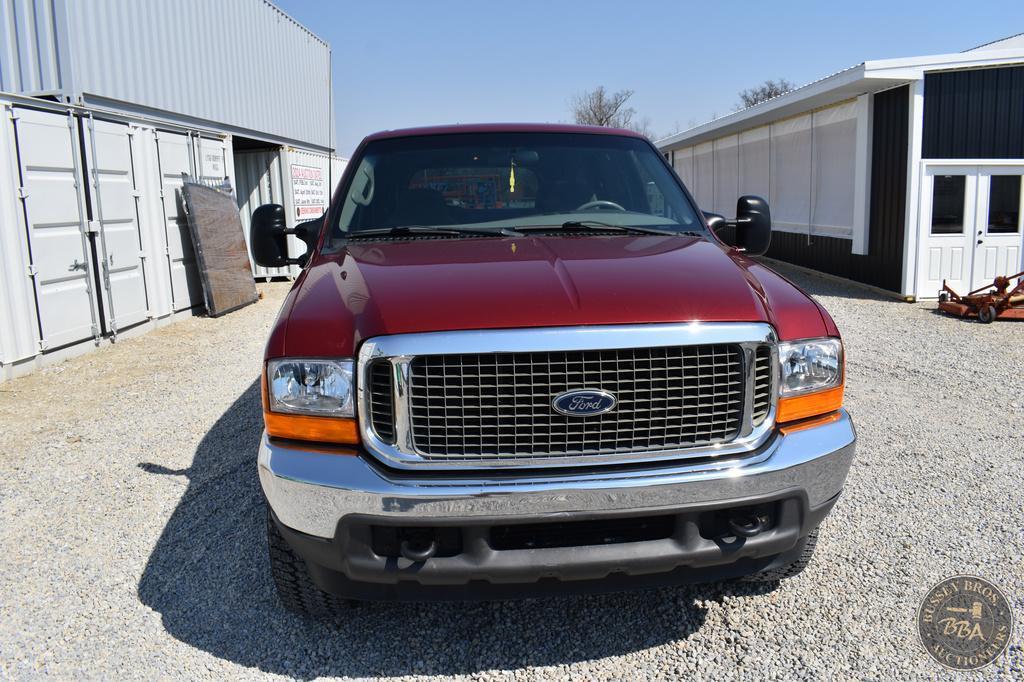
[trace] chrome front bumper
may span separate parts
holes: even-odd
[[[771,438],[756,453],[737,458],[688,463],[650,464],[641,469],[623,470],[596,467],[585,473],[561,474],[544,472],[533,476],[496,471],[488,477],[476,473],[471,477],[398,473],[384,469],[367,455],[335,454],[262,439],[258,460],[260,480],[268,502],[282,525],[308,535],[333,539],[341,519],[353,515],[422,521],[430,518],[537,517],[601,512],[678,509],[693,505],[770,495],[786,491],[803,492],[812,508],[825,503],[841,491],[854,455],[856,434],[848,414],[843,409],[835,421]]]

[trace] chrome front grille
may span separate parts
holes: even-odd
[[[753,424],[757,426],[764,422],[772,406],[773,385],[772,380],[772,361],[771,348],[766,345],[758,346],[755,352],[753,375],[753,393],[751,419]]]
[[[739,433],[744,402],[742,349],[736,344],[711,345],[550,352],[435,355],[415,357],[410,366],[410,413],[413,442],[418,453],[429,459],[481,459],[510,457],[522,461],[539,458],[568,457],[708,446],[733,440]],[[552,410],[552,399],[563,392],[586,388],[607,390],[617,398],[617,406],[608,413],[587,417],[568,416]]]
[[[359,354],[359,417],[366,449],[390,465],[408,469],[433,468],[464,469],[567,466],[741,454],[755,449],[769,436],[773,425],[777,376],[774,333],[768,325],[751,323],[648,325],[424,333],[380,337],[364,342]],[[551,401],[562,393],[579,389],[603,391],[615,395],[615,407],[604,413],[587,416],[565,415],[554,409]]]
[[[393,395],[391,379],[391,363],[386,360],[378,360],[371,364],[368,373],[370,386],[369,417],[376,433],[384,442],[393,443],[395,438],[393,404]]]

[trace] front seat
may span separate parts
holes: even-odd
[[[565,213],[572,212],[579,206],[595,199],[592,185],[578,173],[573,177],[567,178],[563,175],[555,175],[558,179],[546,183],[542,183],[538,189],[536,200],[536,206],[539,212],[546,213]]]

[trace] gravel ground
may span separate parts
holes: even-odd
[[[268,673],[301,678],[446,675],[494,678],[837,677],[911,679],[945,675],[919,646],[914,624],[918,602],[933,583],[957,573],[978,573],[1004,588],[1020,621],[1024,616],[1024,377],[1024,323],[1000,322],[987,326],[941,317],[928,304],[904,305],[819,278],[790,273],[830,309],[847,338],[849,407],[859,425],[859,450],[844,495],[824,527],[815,562],[804,574],[777,587],[714,585],[612,595],[498,603],[364,606],[330,623],[310,623],[281,610],[276,603],[265,557],[262,502],[254,464],[260,425],[257,378],[261,346],[287,284],[266,284],[262,302],[221,319],[194,318],[0,386],[0,677],[253,677]],[[983,676],[1024,677],[1019,623],[1010,650]]]

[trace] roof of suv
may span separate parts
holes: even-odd
[[[544,133],[579,133],[623,136],[643,138],[642,135],[630,130],[607,127],[566,124],[518,123],[491,123],[487,124],[458,124],[410,128],[381,131],[367,136],[366,142],[381,139],[419,136],[470,133],[503,133],[510,132],[519,133],[523,132]]]

